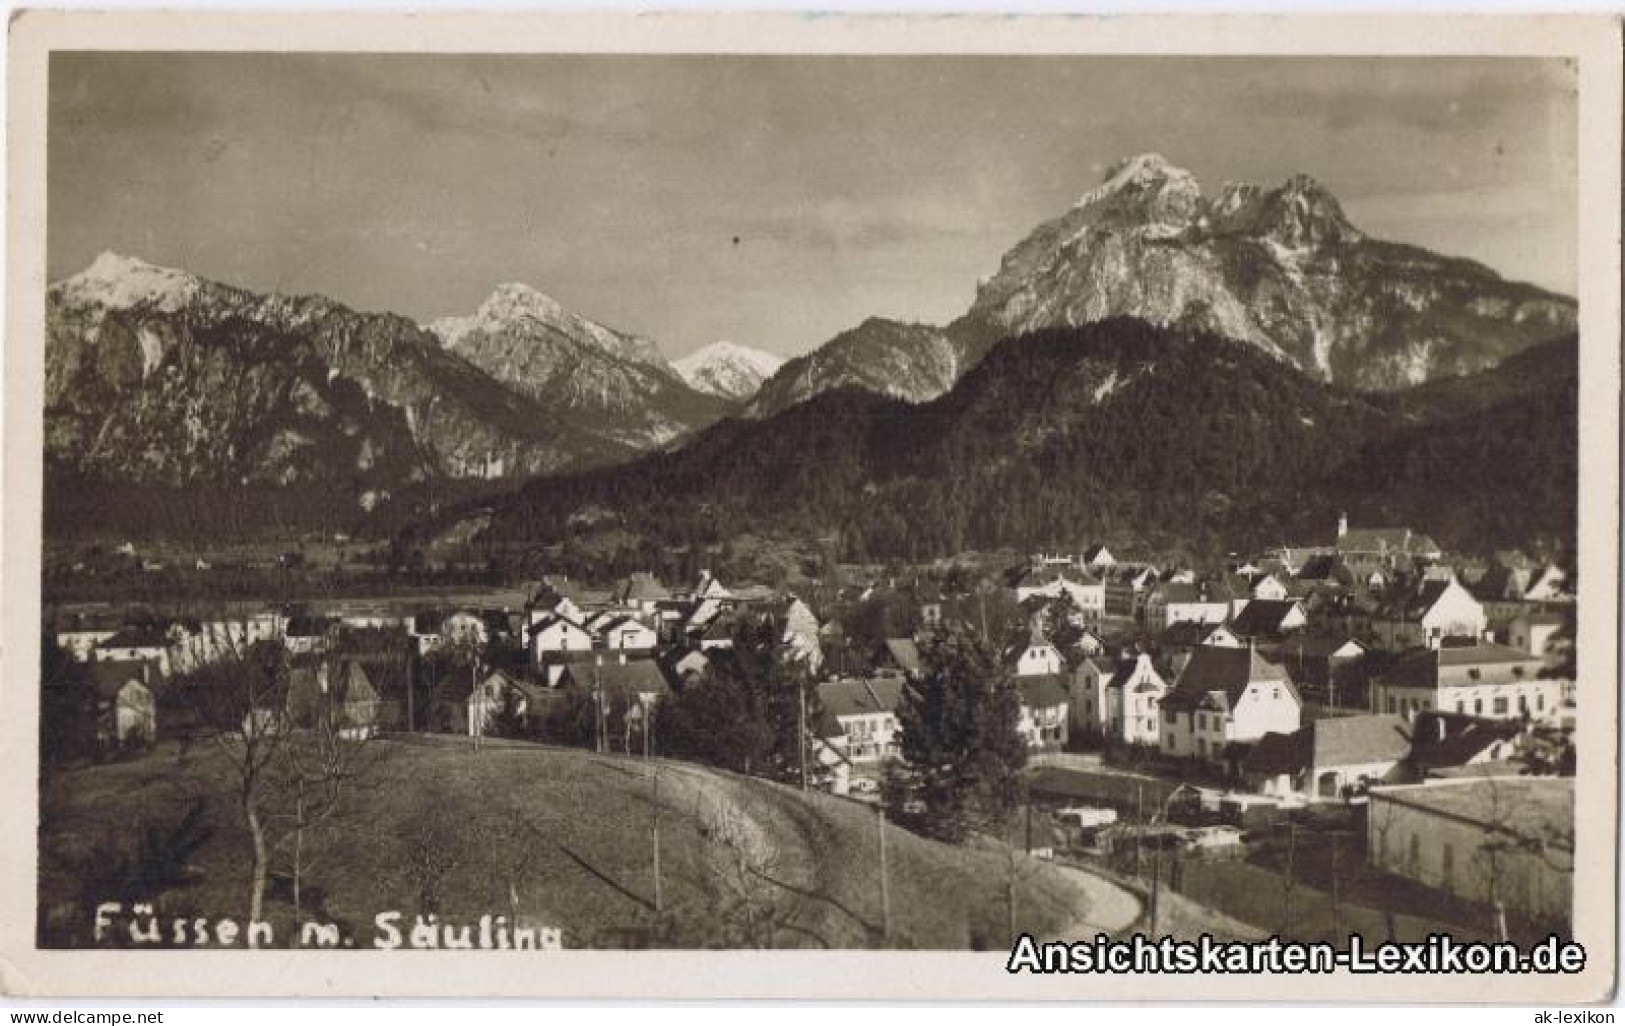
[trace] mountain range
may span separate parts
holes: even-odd
[[[541,480],[498,504],[489,539],[499,547],[586,543],[582,525],[597,521],[655,551],[683,544],[716,545],[742,533],[838,538],[839,551],[854,559],[926,558],[978,548],[1049,549],[1103,539],[1137,548],[1328,544],[1335,513],[1347,510],[1356,524],[1415,523],[1449,546],[1478,551],[1539,539],[1573,539],[1577,486],[1577,342],[1573,336],[1542,343],[1493,368],[1454,381],[1387,392],[1359,392],[1321,380],[1251,346],[1196,327],[1114,318],[1071,329],[1046,329],[1000,342],[941,397],[916,405],[855,387],[834,388],[763,420],[729,419],[699,433],[679,450],[651,454],[626,465]]]
[[[46,395],[46,463],[57,471],[153,487],[337,485],[367,507],[403,487],[427,480],[524,476],[619,461],[709,423],[734,408],[731,400],[691,388],[650,342],[588,321],[524,285],[501,285],[472,316],[422,326],[396,314],[358,312],[325,297],[259,294],[118,254],[103,253],[84,271],[47,289]]]
[[[1027,355],[1049,331],[1131,319],[1171,346],[1159,365],[1202,377],[1231,344],[1360,404],[1383,410],[1382,392],[1404,393],[1450,407],[1484,370],[1575,330],[1573,300],[1501,278],[1484,266],[1370,238],[1349,222],[1335,196],[1302,175],[1273,188],[1229,184],[1209,199],[1189,173],[1150,153],[1121,162],[1069,210],[1038,227],[1005,255],[964,315],[944,327],[872,318],[789,362],[733,343],[716,343],[670,363],[651,340],[587,319],[527,284],[501,284],[471,314],[420,324],[398,314],[360,312],[326,297],[260,294],[111,252],[46,290],[46,483],[72,482],[74,502],[110,487],[136,488],[157,505],[188,505],[203,488],[248,509],[274,503],[266,489],[291,494],[287,507],[321,520],[371,515],[403,492],[479,480],[485,493],[535,475],[572,475],[687,446],[698,454],[827,393],[864,392],[945,410],[994,352]],[[1068,380],[1104,401],[1122,384],[1074,374],[1049,381],[1006,370],[1046,394]],[[1011,454],[966,442],[1001,467]],[[945,538],[984,537],[963,526],[943,529]],[[771,484],[742,482],[745,501]],[[105,501],[103,514],[117,520],[123,504]],[[902,450],[896,457],[918,462],[932,453]],[[1036,424],[1044,437],[1073,430]],[[989,422],[985,437],[1009,440]],[[823,478],[804,483],[823,495]]]
[[[1209,199],[1194,176],[1156,154],[1144,154],[1119,162],[1066,212],[1039,226],[1004,255],[995,274],[980,284],[968,312],[943,328],[871,318],[786,366],[764,385],[747,410],[758,417],[782,410],[826,389],[854,384],[915,402],[939,396],[1001,339],[1046,328],[1077,326],[1125,314],[1160,325],[1186,325],[1249,343],[1323,381],[1366,390],[1388,390],[1483,369],[1530,345],[1574,331],[1577,307],[1572,299],[1504,279],[1483,265],[1369,237],[1350,222],[1336,197],[1308,176],[1296,175],[1274,188],[1229,183]]]

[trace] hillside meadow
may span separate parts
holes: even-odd
[[[668,760],[608,756],[518,742],[485,741],[477,752],[466,739],[417,737],[370,742],[370,770],[350,787],[336,814],[299,838],[301,919],[337,925],[354,948],[373,947],[378,915],[398,911],[404,934],[419,913],[436,913],[441,923],[477,923],[481,915],[506,916],[506,922],[559,929],[564,947],[1003,948],[1011,924],[1042,937],[1092,934],[1096,899],[1114,908],[1102,918],[1122,920],[1134,901],[1113,885],[988,844],[952,848],[887,825],[887,909],[882,913],[877,814],[856,802]],[[153,901],[159,919],[247,917],[250,843],[234,807],[225,755],[216,747],[167,745],[128,761],[54,771],[42,780],[40,939],[45,947],[94,944],[94,909],[101,901]],[[276,860],[264,915],[279,943],[296,935],[289,842]],[[659,909],[652,862],[657,811],[660,853]]]

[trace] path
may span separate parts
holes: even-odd
[[[1087,912],[1064,929],[1061,940],[1077,940],[1092,937],[1098,933],[1116,934],[1129,929],[1141,917],[1142,907],[1140,899],[1132,892],[1118,884],[1082,869],[1059,863],[1053,863],[1055,868],[1073,879],[1086,892]]]

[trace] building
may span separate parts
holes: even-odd
[[[901,726],[897,716],[904,685],[902,680],[894,678],[832,680],[818,684],[817,693],[821,716],[814,729],[814,758],[833,779],[836,793],[845,793],[854,778],[878,779],[884,764],[901,757],[900,737]]]
[[[1308,622],[1306,613],[1301,603],[1292,599],[1255,598],[1246,603],[1228,625],[1230,632],[1236,637],[1243,639],[1278,640],[1290,634],[1304,630]],[[1276,578],[1263,578],[1268,582]]]
[[[562,615],[533,613],[534,619],[529,629],[531,638],[531,649],[534,659],[538,664],[547,662],[549,657],[565,653],[590,651],[594,647],[595,638],[584,626]]]
[[[1438,648],[1449,640],[1480,640],[1484,635],[1489,623],[1482,603],[1452,575],[1446,580],[1427,580],[1414,587],[1402,589],[1384,601],[1372,619],[1372,629],[1377,645],[1387,651],[1396,652],[1419,646]]]
[[[1342,560],[1357,576],[1364,577],[1375,571],[1406,571],[1417,565],[1436,562],[1442,557],[1442,550],[1427,534],[1405,527],[1373,528],[1350,528],[1344,514],[1339,519],[1335,550]]]
[[[823,664],[823,656],[819,622],[809,607],[798,597],[790,601],[784,615],[784,626],[781,639],[790,659],[804,663],[815,675]]]
[[[1025,739],[1029,748],[1037,750],[1059,750],[1066,745],[1069,735],[1069,711],[1070,697],[1060,674],[1046,674],[1015,678],[1015,682],[1021,697],[1021,712],[1017,730]]]
[[[1216,764],[1239,762],[1233,745],[1254,742],[1271,732],[1289,734],[1298,730],[1301,720],[1301,700],[1284,669],[1263,659],[1254,648],[1238,649],[1202,646],[1193,650],[1177,681],[1162,702],[1161,752],[1170,757],[1193,758]]]
[[[1046,639],[1039,629],[1034,627],[1026,645],[1013,647],[1005,652],[1003,661],[1006,669],[1015,677],[1061,674],[1065,668],[1065,661],[1060,651]]]
[[[1112,743],[1157,746],[1161,735],[1161,707],[1170,685],[1158,671],[1149,653],[1142,651],[1119,661],[1110,679],[1104,686],[1104,711],[1103,734]]]
[[[605,648],[612,650],[630,650],[649,651],[657,647],[659,640],[657,632],[652,628],[632,617],[623,616],[611,619],[599,629],[599,635]]]
[[[1366,834],[1369,864],[1472,903],[1501,906],[1509,917],[1542,926],[1567,924],[1573,899],[1574,778],[1542,777],[1486,777],[1372,789]]]
[[[1508,626],[1507,642],[1510,647],[1531,655],[1544,658],[1550,650],[1552,639],[1563,630],[1563,616],[1548,612],[1528,612],[1515,617]]]
[[[1363,795],[1370,786],[1405,782],[1410,772],[1407,761],[1412,751],[1412,726],[1402,717],[1383,714],[1326,717],[1308,722],[1293,734],[1265,734],[1247,755],[1242,765],[1243,775],[1259,792],[1281,798],[1317,802],[1340,801]]]
[[[1393,664],[1371,679],[1369,710],[1413,717],[1422,711],[1439,711],[1499,719],[1553,720],[1559,715],[1564,687],[1563,681],[1538,677],[1544,665],[1541,658],[1505,646],[1482,644],[1460,647],[1414,649],[1400,655]]]
[[[1170,581],[1159,585],[1150,592],[1145,601],[1145,620],[1147,628],[1154,632],[1161,632],[1173,624],[1185,622],[1215,625],[1223,624],[1231,617],[1232,601],[1230,595],[1207,584]]]
[[[150,660],[99,660],[88,669],[95,702],[95,741],[100,748],[110,748],[151,745],[157,737],[157,708],[154,692],[157,682],[156,668]]]
[[[1085,622],[1097,622],[1105,615],[1106,599],[1106,586],[1104,580],[1087,571],[1064,566],[1048,566],[1030,570],[1020,578],[1015,587],[1017,603],[1023,603],[1034,597],[1055,599],[1064,596],[1069,598]]]

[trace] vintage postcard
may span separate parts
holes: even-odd
[[[1600,18],[22,13],[11,22],[5,388],[5,853],[0,883],[0,986],[14,995],[1592,1001],[1611,995],[1616,974],[1620,312],[1620,23]]]

